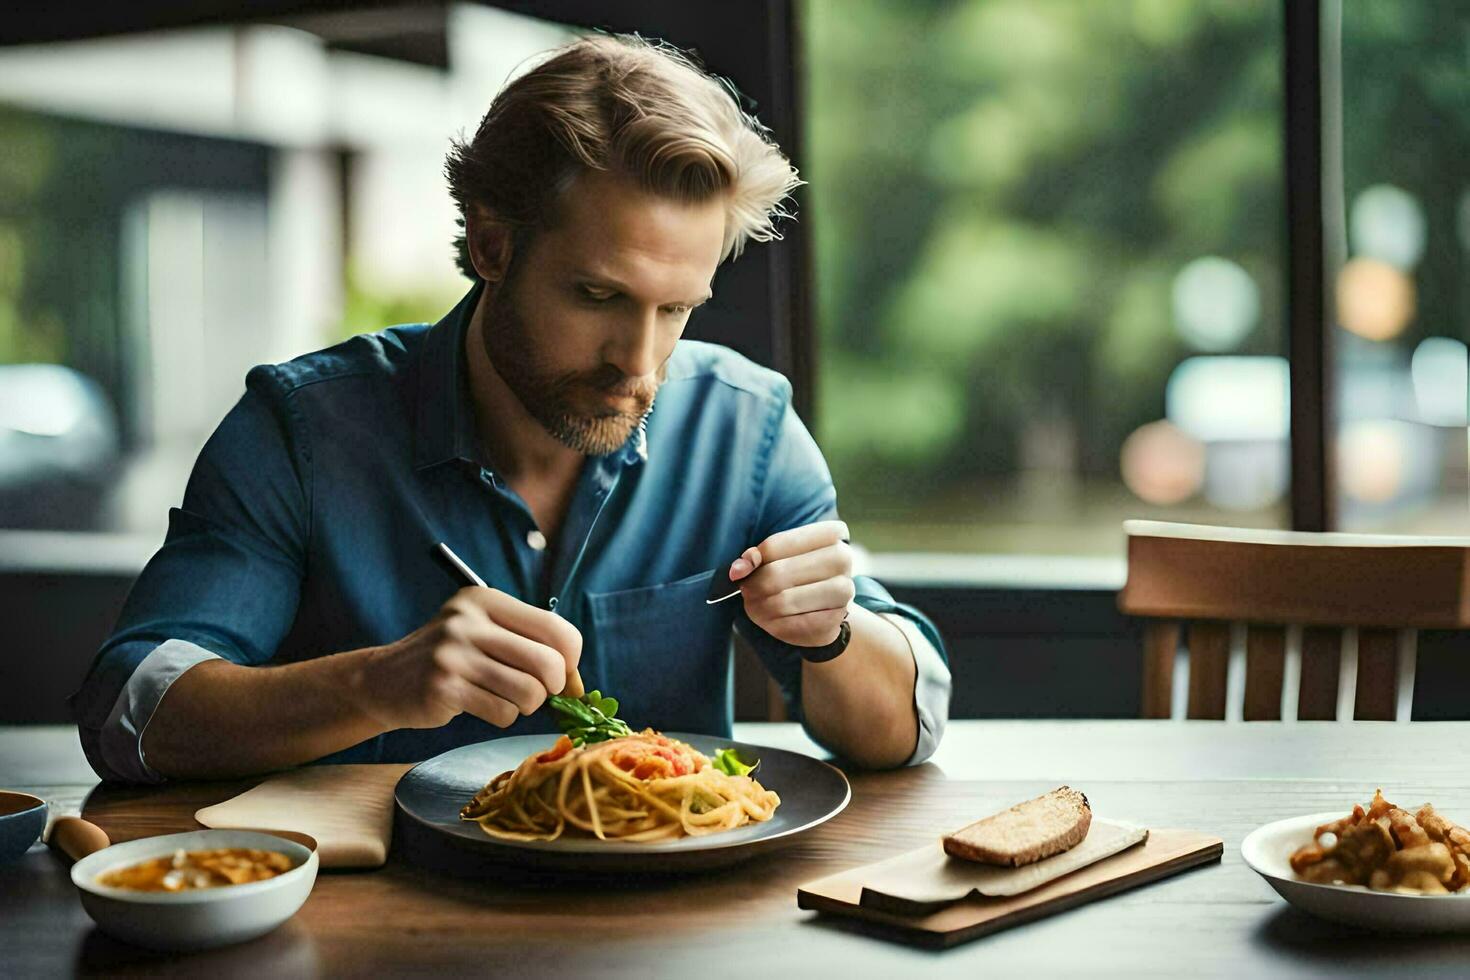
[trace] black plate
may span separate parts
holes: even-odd
[[[508,841],[489,836],[476,822],[460,820],[459,810],[494,776],[517,767],[528,755],[551,748],[556,736],[538,735],[508,737],[453,749],[415,766],[400,779],[395,792],[399,826],[410,854],[447,848],[496,863],[539,869],[581,872],[678,872],[710,869],[732,864],[783,845],[840,813],[851,799],[850,785],[841,770],[803,754],[710,736],[666,732],[711,757],[719,749],[733,746],[744,760],[760,759],[757,780],[782,798],[771,820],[712,835],[642,843],[617,842],[570,835],[554,841]]]

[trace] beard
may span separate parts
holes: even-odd
[[[563,445],[585,456],[606,455],[622,447],[651,410],[658,390],[666,376],[667,362],[662,363],[653,379],[630,377],[608,363],[587,372],[562,372],[545,363],[536,348],[531,328],[518,308],[512,279],[506,280],[489,306],[482,335],[483,347],[493,367],[530,415]],[[605,400],[611,395],[632,403],[627,408],[615,408]]]

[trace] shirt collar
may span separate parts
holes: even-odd
[[[483,282],[477,282],[453,309],[428,331],[419,353],[416,374],[414,460],[415,468],[422,469],[455,459],[473,460],[476,456],[474,419],[463,355],[465,333],[483,289]]]
[[[453,309],[428,331],[418,357],[416,376],[414,466],[423,469],[456,459],[477,461],[476,438],[473,406],[463,357],[465,334],[485,285],[482,280],[475,284]],[[647,423],[652,413],[652,408],[622,447],[604,457],[606,461],[628,466],[646,462],[648,457]]]

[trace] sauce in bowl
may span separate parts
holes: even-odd
[[[96,878],[98,884],[109,887],[151,892],[173,892],[241,884],[269,879],[292,869],[292,861],[284,854],[273,851],[249,848],[219,848],[193,851],[177,850],[170,856],[156,858],[103,873]]]

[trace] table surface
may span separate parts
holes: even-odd
[[[723,872],[683,878],[601,884],[448,878],[391,861],[378,872],[324,873],[301,912],[274,933],[238,947],[183,956],[147,953],[97,933],[80,906],[62,861],[40,845],[0,871],[0,947],[11,975],[207,973],[213,976],[515,972],[519,976],[807,975],[817,970],[844,976],[1019,974],[1162,975],[1464,975],[1470,937],[1384,937],[1319,922],[1290,909],[1239,858],[1240,840],[1257,825],[1298,814],[1346,809],[1381,785],[1392,800],[1433,803],[1452,815],[1470,815],[1470,787],[1462,776],[1470,748],[1470,723],[1303,723],[970,721],[952,723],[940,752],[925,766],[890,772],[851,772],[854,794],[849,810],[785,850]],[[799,884],[920,845],[941,832],[1065,782],[1086,791],[1099,816],[1211,832],[1225,839],[1224,861],[946,951],[898,945],[861,926],[797,910],[795,896]],[[120,794],[99,794],[69,727],[0,728],[0,786],[39,793],[64,811],[98,815],[117,839],[183,828],[194,808],[235,792],[240,784],[193,784]],[[819,753],[794,725],[738,724],[741,740]]]

